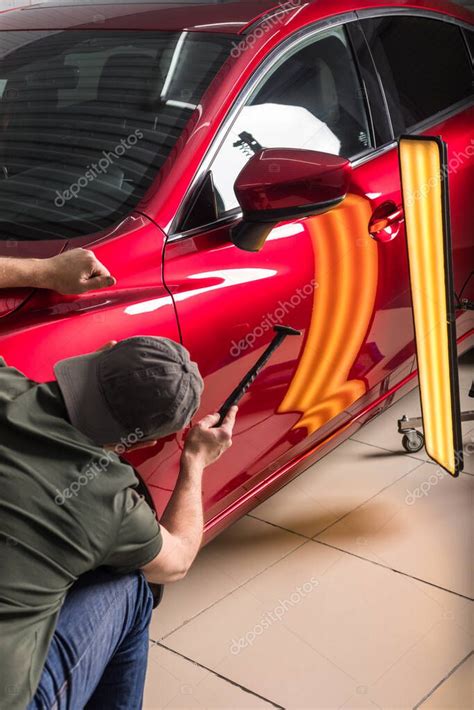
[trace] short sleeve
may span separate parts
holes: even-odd
[[[122,516],[115,542],[101,565],[109,567],[120,573],[126,573],[134,571],[144,566],[154,559],[161,549],[162,545],[162,538],[159,524],[154,513],[143,497],[139,495],[135,489],[128,488],[120,492],[121,499],[116,507],[122,510]]]

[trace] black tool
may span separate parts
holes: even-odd
[[[256,363],[246,375],[221,407],[219,411],[219,422],[214,426],[220,427],[231,407],[237,404],[242,398],[267,363],[271,356],[283,342],[287,336],[292,336],[301,335],[301,332],[291,327],[278,325],[274,327],[276,335],[269,346]]]

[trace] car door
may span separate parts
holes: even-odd
[[[474,241],[473,237],[474,203],[472,196],[474,189],[474,147],[473,128],[474,122],[472,57],[468,48],[473,46],[473,30],[454,23],[450,18],[439,16],[398,15],[392,14],[362,18],[361,24],[382,81],[395,135],[410,133],[440,136],[448,145],[448,171],[450,190],[454,277],[455,290],[459,295],[465,285],[464,297],[472,297],[474,293],[474,280],[469,279],[474,263]],[[457,338],[467,334],[472,328],[472,318],[468,312],[458,312]],[[398,157],[396,147],[387,154],[387,161],[394,167]],[[397,189],[399,184],[398,172],[388,170]]]
[[[217,138],[220,146],[207,174],[202,176],[201,195],[191,195],[187,221],[194,229],[170,236],[165,249],[165,282],[174,298],[182,339],[201,368],[206,387],[199,416],[217,409],[271,340],[273,325],[280,323],[302,330],[302,337],[289,337],[241,403],[232,455],[224,458],[205,474],[204,495],[207,520],[216,519],[239,498],[287,464],[293,457],[322,441],[378,395],[387,378],[411,365],[412,353],[399,345],[413,340],[411,314],[399,307],[398,294],[409,290],[403,238],[393,239],[403,228],[395,221],[378,242],[369,236],[368,226],[378,207],[398,209],[401,195],[383,171],[385,164],[376,149],[386,136],[386,127],[380,128],[380,90],[376,81],[368,86],[358,71],[346,29],[341,25],[309,35],[262,70],[250,98],[237,114],[228,134]],[[229,229],[241,218],[233,184],[243,165],[263,147],[303,148],[341,154],[356,161],[350,193],[341,206],[324,215],[275,226],[260,254],[240,251],[230,242]],[[200,217],[214,197],[217,201],[219,220],[200,226]],[[369,113],[368,95],[377,109]]]

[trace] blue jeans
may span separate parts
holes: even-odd
[[[37,691],[28,710],[78,710],[84,708],[88,710],[138,710],[142,707],[149,643],[148,632],[153,605],[152,594],[144,577],[140,572],[118,576],[101,569],[82,576],[68,593],[61,611]]]

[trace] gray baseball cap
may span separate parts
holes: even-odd
[[[101,445],[117,443],[140,429],[142,441],[165,437],[178,432],[188,424],[200,405],[200,400],[204,385],[196,363],[192,362],[188,351],[181,345],[165,338],[142,336],[123,340],[110,349],[60,361],[55,366],[54,370],[72,425]]]

